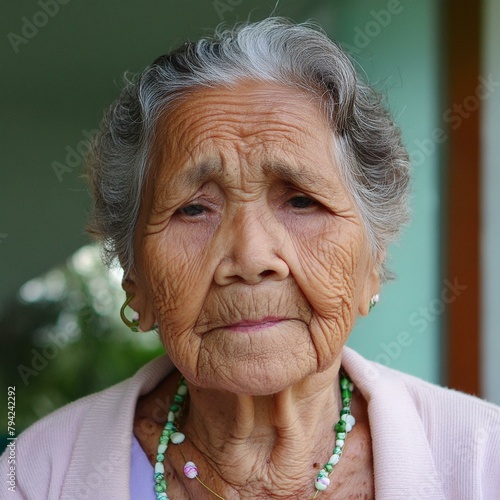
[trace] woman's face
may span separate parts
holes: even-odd
[[[131,276],[131,289],[136,295],[132,304],[148,327],[156,320],[167,352],[186,378],[196,385],[258,395],[274,393],[340,361],[340,354],[358,312],[366,314],[370,298],[378,289],[378,279],[362,223],[352,197],[341,182],[335,158],[333,136],[315,98],[299,90],[272,83],[244,82],[233,89],[217,88],[197,91],[164,118],[157,132],[157,163],[147,183],[136,235],[136,270]]]

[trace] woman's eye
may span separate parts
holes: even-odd
[[[292,206],[294,208],[308,208],[316,204],[315,200],[305,196],[295,196],[288,201],[288,204]]]
[[[192,205],[188,205],[181,208],[178,211],[180,214],[192,217],[195,216],[199,215],[206,211],[205,209],[202,205],[198,205],[194,204]]]

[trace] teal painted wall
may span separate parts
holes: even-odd
[[[440,98],[440,23],[439,2],[428,0],[413,1],[361,0],[340,0],[333,2],[324,2],[323,10],[317,11],[322,21],[327,13],[330,17],[325,27],[355,58],[371,83],[387,95],[389,105],[402,129],[405,142],[412,156],[414,177],[412,202],[413,220],[404,233],[400,242],[389,249],[389,260],[398,278],[382,288],[380,302],[368,317],[359,320],[349,341],[350,345],[369,358],[390,366],[435,382],[441,381],[443,327],[447,302],[441,298],[441,290],[447,286],[441,275],[440,255],[441,237],[441,172],[440,143],[442,136],[432,135],[447,128],[443,118],[444,110]],[[453,290],[445,294],[452,298]]]
[[[498,87],[500,80],[500,2],[496,0],[485,0],[483,14],[483,49],[482,74],[496,82],[497,87],[483,104],[482,123],[482,150],[484,163],[482,173],[482,289],[483,304],[482,311],[482,376],[483,394],[486,399],[500,405],[500,338],[498,322],[498,310],[500,302],[500,261],[498,257],[500,250],[500,199],[498,195],[500,190],[500,91]]]

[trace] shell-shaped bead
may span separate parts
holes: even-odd
[[[176,432],[171,435],[170,439],[173,444],[179,444],[183,443],[185,439],[185,435],[183,433],[179,432]]]

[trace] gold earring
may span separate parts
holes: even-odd
[[[124,324],[128,327],[134,332],[138,332],[139,330],[139,320],[133,319],[135,320],[130,321],[125,315],[125,310],[126,308],[133,299],[135,296],[135,294],[130,294],[132,295],[127,295],[127,297],[124,303],[121,308],[120,312],[120,316]]]

